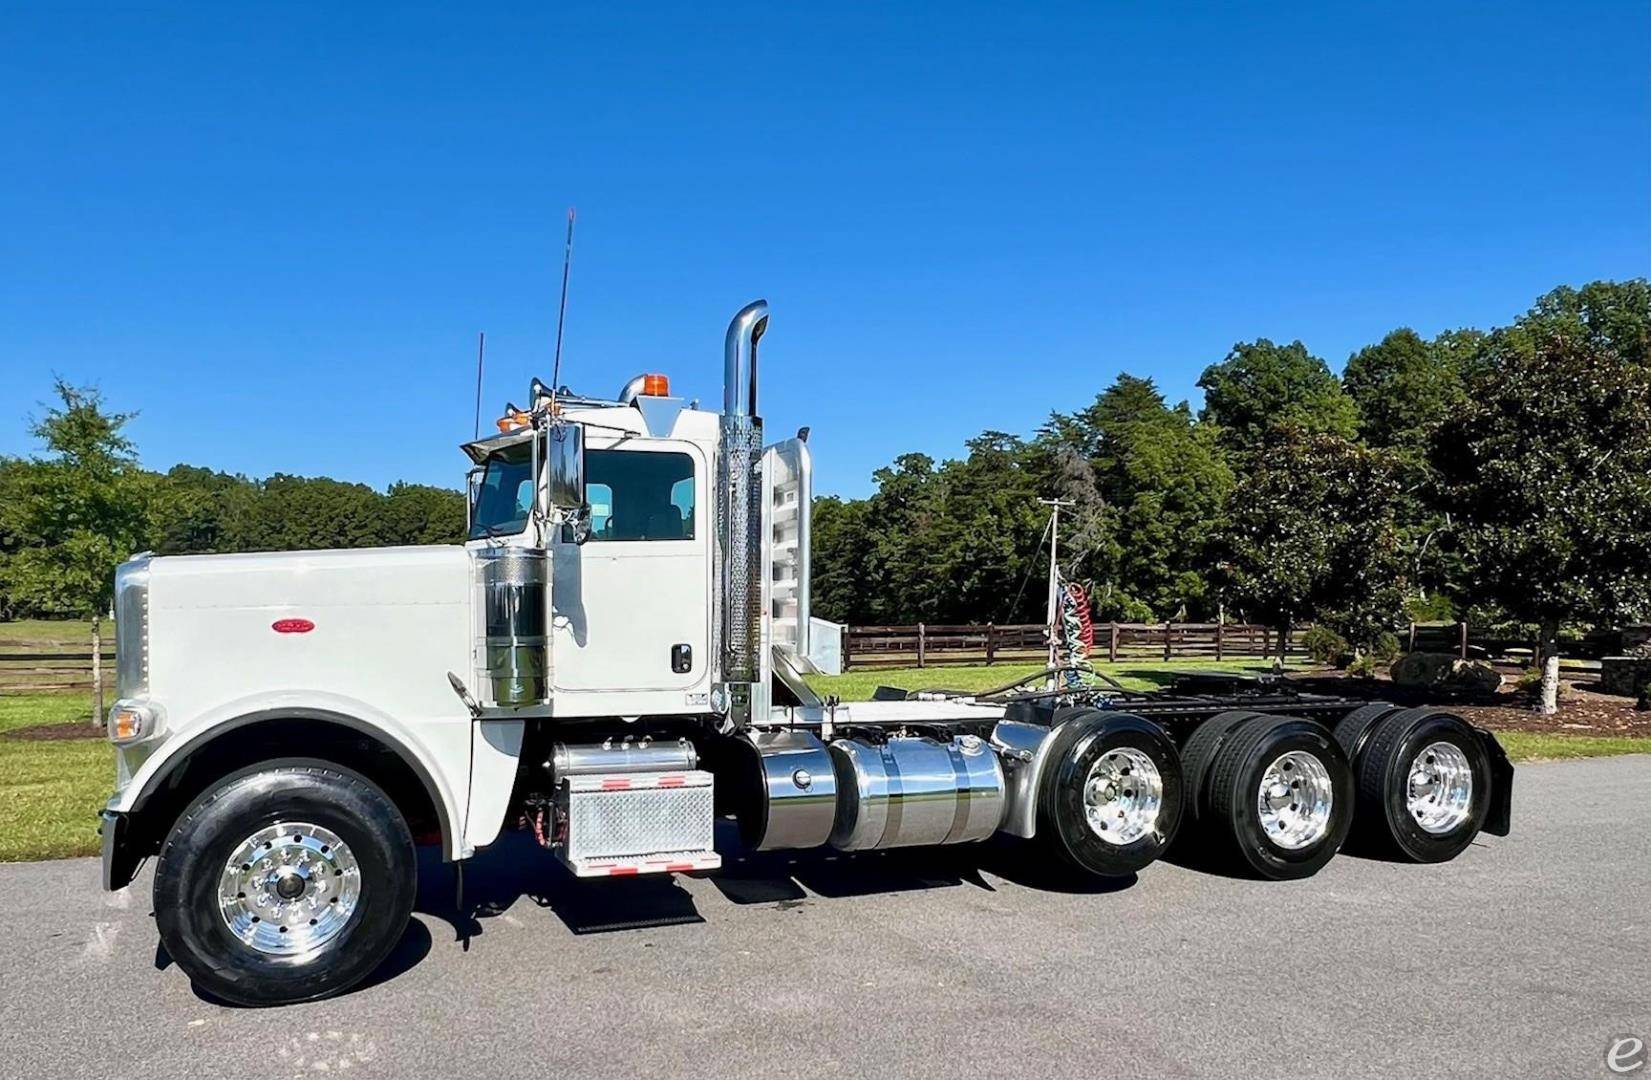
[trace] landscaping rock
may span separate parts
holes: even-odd
[[[1478,660],[1464,660],[1447,653],[1412,652],[1401,657],[1391,667],[1390,674],[1393,682],[1400,687],[1425,690],[1441,690],[1468,693],[1494,693],[1501,685],[1502,677],[1489,662]]]
[[[1637,696],[1651,687],[1651,657],[1630,656],[1604,657],[1601,662],[1600,692],[1632,697]]]

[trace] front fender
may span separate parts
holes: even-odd
[[[136,814],[163,785],[173,770],[199,748],[236,729],[267,720],[305,718],[333,722],[379,740],[397,754],[422,781],[440,818],[443,855],[446,860],[466,858],[473,852],[464,839],[465,803],[460,793],[468,793],[470,764],[470,718],[434,721],[420,726],[439,731],[443,737],[434,748],[407,724],[359,700],[333,694],[295,691],[261,694],[222,703],[187,722],[156,747],[107,806],[106,814]]]

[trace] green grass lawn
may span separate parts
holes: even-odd
[[[0,862],[94,854],[99,851],[96,815],[114,789],[113,750],[104,738],[62,741],[27,741],[0,737]],[[76,722],[89,724],[91,711],[88,694],[79,693],[0,696],[0,735],[23,727]]]
[[[90,647],[91,624],[89,620],[59,620],[25,619],[13,621],[0,621],[0,645],[13,643],[64,642],[84,643],[88,651]],[[113,643],[113,627],[106,621],[104,629],[106,643]]]
[[[0,737],[0,862],[97,854],[96,814],[113,790],[113,751],[104,739],[61,741],[25,741]],[[996,665],[992,666],[868,671],[808,680],[820,691],[851,700],[866,700],[878,684],[909,689],[938,688],[984,690],[1039,670],[1039,665]],[[1515,762],[1651,752],[1651,739],[1504,732],[1497,735]],[[0,696],[0,735],[22,727],[88,721],[91,709],[86,694],[78,693]],[[1178,670],[1255,670],[1245,663],[1184,662],[1126,662],[1102,667],[1130,688],[1149,689],[1167,682],[1170,672]]]

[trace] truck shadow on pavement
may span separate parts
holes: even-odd
[[[704,876],[724,898],[736,904],[792,906],[822,900],[967,886],[994,892],[997,887],[984,874],[1027,888],[1074,894],[1106,894],[1133,886],[1136,877],[1100,881],[1077,873],[1031,844],[999,838],[968,846],[846,853],[829,850],[758,852],[742,847],[731,824],[718,823],[718,849],[725,853],[722,870]],[[704,922],[691,893],[672,876],[630,877],[617,880],[577,879],[552,855],[524,834],[509,834],[465,864],[461,900],[453,866],[442,863],[435,847],[420,850],[418,911],[449,924],[463,942],[486,933],[487,925],[523,900],[554,913],[575,934],[592,934]]]
[[[825,850],[758,852],[741,847],[736,830],[719,822],[718,849],[725,852],[723,869],[704,876],[725,899],[739,905],[771,905],[780,910],[858,896],[965,887],[996,891],[1000,882],[1042,891],[1103,895],[1132,887],[1137,878],[1093,879],[1074,871],[1033,844],[1002,838],[965,846],[847,853]],[[527,834],[509,834],[465,864],[462,897],[454,867],[442,862],[439,849],[432,844],[419,848],[416,912],[447,924],[465,946],[523,900],[553,913],[575,934],[594,934],[705,922],[690,891],[671,875],[579,880]],[[385,963],[347,995],[358,993],[399,977],[423,961],[434,947],[430,927],[415,917]],[[153,965],[160,971],[174,963],[158,942]],[[199,999],[226,1007],[237,1007],[194,988]]]

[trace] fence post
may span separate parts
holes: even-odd
[[[986,653],[986,658],[985,662],[988,667],[994,662],[995,647],[994,636],[994,624],[989,622],[986,627],[985,649]]]
[[[1416,652],[1416,623],[1412,620],[1409,624],[1409,642],[1407,651],[1412,652]]]
[[[1467,622],[1465,620],[1458,623],[1459,639],[1459,651],[1460,659],[1464,660],[1468,660],[1468,648],[1469,630]]]
[[[922,669],[925,665],[926,653],[926,629],[925,624],[919,622],[918,627],[917,658],[917,667]]]
[[[1119,645],[1119,637],[1120,633],[1118,624],[1115,622],[1110,623],[1109,646],[1109,662],[1113,663],[1117,663],[1118,659]]]
[[[1218,622],[1215,629],[1215,657],[1218,662],[1224,660],[1224,623]]]
[[[1173,652],[1172,639],[1172,624],[1167,621],[1164,625],[1164,659],[1166,662],[1172,659]]]

